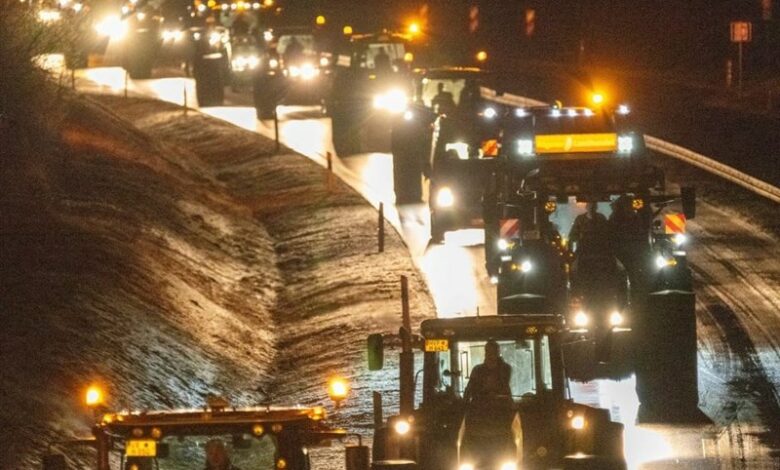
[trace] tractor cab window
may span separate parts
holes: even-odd
[[[390,67],[395,71],[397,64],[403,62],[406,50],[404,44],[400,42],[396,43],[386,43],[374,43],[368,44],[359,59],[360,67],[365,69],[374,70]]]
[[[517,400],[546,391],[552,390],[552,375],[550,357],[549,337],[545,335],[537,339],[505,340],[498,341],[500,357],[511,367],[510,386],[513,399]],[[452,344],[450,351],[436,353],[438,364],[438,375],[440,379],[435,385],[437,392],[453,393],[462,398],[474,367],[484,362],[485,341],[463,341]]]
[[[452,99],[455,105],[459,105],[460,98],[466,83],[466,79],[438,79],[422,78],[421,88],[419,94],[419,98],[426,107],[433,108],[441,87],[441,93],[448,94]]]
[[[286,35],[281,35],[276,46],[276,51],[278,56],[284,58],[286,62],[294,62],[315,56],[316,54],[314,36],[309,34],[290,34]]]
[[[139,469],[180,470],[189,470],[195,468],[207,468],[207,458],[215,459],[228,458],[233,467],[243,469],[262,469],[271,470],[275,468],[275,457],[276,447],[271,437],[265,436],[259,439],[250,435],[224,435],[222,436],[177,436],[163,437],[157,445],[155,450],[157,454],[154,458],[144,456],[144,449],[133,442],[143,443],[143,441],[128,441],[125,446],[125,452],[124,461],[129,464],[135,463]]]

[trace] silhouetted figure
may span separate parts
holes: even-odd
[[[434,111],[440,114],[444,114],[451,113],[456,107],[453,95],[451,92],[445,91],[445,87],[444,83],[439,83],[437,86],[437,94],[433,98],[431,102]]]
[[[386,72],[392,71],[392,67],[390,57],[387,52],[385,48],[381,48],[377,54],[374,59],[374,66],[376,71],[381,73]]]
[[[238,468],[232,465],[229,454],[223,442],[219,439],[213,439],[208,441],[205,448],[206,456],[206,463],[205,470],[239,470]]]

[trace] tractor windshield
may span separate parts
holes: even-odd
[[[373,43],[367,44],[366,48],[360,59],[360,67],[372,70],[381,69],[384,67],[392,67],[403,62],[406,51],[404,44],[400,42],[391,43],[387,42]]]
[[[434,101],[438,94],[449,94],[455,105],[459,104],[461,95],[466,83],[466,79],[438,78],[433,79],[429,78],[423,78],[421,86],[420,98],[426,107],[433,108]],[[441,85],[441,91],[438,89]]]
[[[552,390],[552,373],[550,361],[549,337],[545,335],[535,339],[498,340],[500,358],[511,367],[510,386],[513,399],[518,399],[539,394],[541,392]],[[453,393],[462,398],[475,367],[484,362],[485,341],[460,341],[450,344],[450,350],[436,353],[440,380],[436,381],[437,392]]]

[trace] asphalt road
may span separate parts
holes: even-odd
[[[688,225],[693,240],[689,255],[697,283],[699,329],[699,371],[701,408],[716,424],[697,426],[639,426],[634,423],[638,407],[633,380],[573,384],[572,391],[575,400],[608,408],[614,418],[626,424],[625,447],[629,468],[656,469],[665,468],[779,468],[780,410],[777,392],[780,388],[780,272],[780,246],[777,239],[727,207],[717,207],[701,201],[697,219]],[[417,265],[426,278],[440,316],[495,314],[495,290],[485,273],[481,232],[473,230],[450,233],[443,245],[428,246],[429,217],[425,204],[394,206],[391,156],[381,152],[339,158],[331,156],[335,173],[366,197],[375,207],[383,202],[387,219],[402,234]],[[316,108],[280,107],[280,136],[282,143],[325,166],[328,153],[334,155],[330,138],[330,120],[321,116]],[[187,102],[192,107],[196,107],[193,81],[185,78],[164,78],[128,82],[129,92],[177,103]],[[270,137],[274,136],[273,122],[257,122],[249,93],[228,93],[226,107],[204,108],[204,112]],[[116,67],[78,71],[76,87],[82,90],[122,94],[124,86],[124,72]]]

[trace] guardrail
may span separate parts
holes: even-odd
[[[701,169],[709,173],[741,186],[757,194],[780,204],[780,188],[732,168],[713,159],[685,148],[645,134],[645,142],[648,148],[664,155],[674,158]],[[494,90],[483,87],[480,92],[483,98],[502,104],[513,106],[542,106],[548,104],[543,102],[525,97],[509,94],[498,95]]]
[[[757,194],[780,204],[780,188],[741,172],[733,168],[690,150],[652,136],[645,135],[645,142],[648,148],[662,154],[675,158],[739,185]]]

